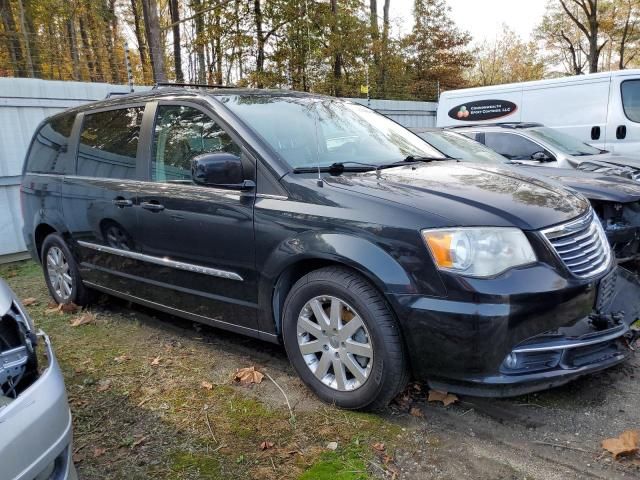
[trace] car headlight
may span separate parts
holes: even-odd
[[[423,237],[439,269],[476,277],[488,277],[496,275],[514,267],[529,264],[536,261],[536,256],[528,240],[522,231],[516,228],[497,228],[472,227],[464,228],[430,229],[422,231]]]

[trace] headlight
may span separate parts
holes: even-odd
[[[516,266],[525,265],[536,261],[536,256],[528,240],[522,231],[516,228],[472,228],[458,228],[427,230],[422,231],[423,237],[439,269],[476,277],[487,277],[496,275]]]

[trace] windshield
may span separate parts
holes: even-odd
[[[526,130],[532,137],[544,142],[566,154],[575,156],[596,155],[601,154],[602,151],[583,142],[576,138],[551,128],[545,127],[537,127]]]
[[[387,118],[365,107],[336,99],[311,97],[252,95],[223,95],[216,97],[267,142],[291,168],[316,167],[327,167],[335,163],[360,162],[377,166],[403,160],[408,156],[445,158],[440,153],[414,134]]]
[[[443,131],[428,131],[417,134],[422,138],[439,151],[450,157],[463,161],[474,162],[487,162],[497,164],[507,163],[509,160],[496,152],[477,142],[462,135],[455,133]]]

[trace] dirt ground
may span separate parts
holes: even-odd
[[[377,415],[342,411],[319,402],[298,380],[281,347],[195,324],[106,297],[89,312],[88,323],[77,326],[71,325],[86,312],[64,314],[50,311],[49,300],[40,270],[32,261],[0,267],[0,272],[21,298],[35,299],[27,308],[37,324],[51,336],[56,354],[64,370],[74,421],[74,458],[82,479],[188,478],[333,479],[399,478],[404,479],[619,479],[640,478],[640,456],[616,461],[601,449],[601,440],[640,427],[640,357],[638,353],[623,365],[550,391],[504,400],[492,400],[464,397],[449,407],[426,401],[426,392],[414,384],[404,398]],[[233,383],[235,369],[251,366],[269,375],[259,384],[246,388]]]

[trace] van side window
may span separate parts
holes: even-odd
[[[621,83],[621,94],[623,107],[625,114],[629,120],[640,123],[640,80],[626,80]]]
[[[519,135],[510,133],[492,132],[485,132],[485,145],[509,159],[516,160],[530,160],[533,153],[544,151],[544,148],[534,142],[527,139]]]
[[[78,175],[82,176],[124,179],[136,179],[136,158],[144,107],[130,107],[101,112],[85,114],[80,139],[78,158]]]
[[[73,173],[73,159],[68,150],[68,144],[76,114],[64,114],[55,117],[47,121],[40,129],[37,133],[28,154],[27,163],[27,172],[34,173],[47,173],[64,174]]]
[[[159,182],[184,183],[191,183],[191,161],[193,157],[205,153],[217,153],[221,152],[230,153],[241,156],[241,149],[221,127],[206,114],[195,108],[187,106],[165,105],[160,105],[157,110],[157,115],[154,132],[152,160],[152,180]]]

